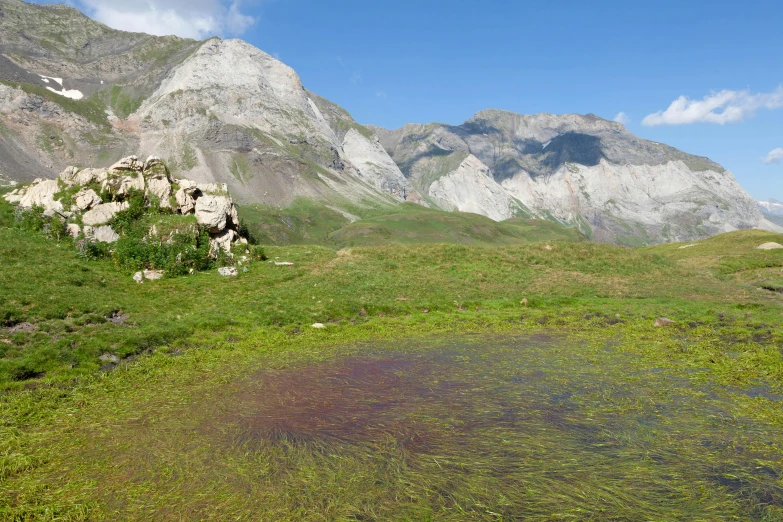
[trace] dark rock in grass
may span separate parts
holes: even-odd
[[[109,353],[105,353],[99,357],[99,360],[106,362],[115,364],[119,363],[120,359],[115,355]]]
[[[113,311],[108,317],[108,321],[118,326],[123,324],[127,320],[129,316],[119,311]]]
[[[35,325],[27,322],[23,322],[8,328],[8,332],[12,334],[22,332],[31,332],[36,329]]]
[[[660,327],[671,326],[676,324],[676,322],[667,318],[663,317],[659,317],[654,323],[655,328],[656,327]]]

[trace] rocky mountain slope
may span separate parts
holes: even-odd
[[[112,30],[63,5],[30,5],[19,0],[0,0],[0,185],[39,178],[52,179],[68,165],[107,167],[128,154],[154,155],[166,161],[175,176],[199,183],[225,184],[239,204],[265,204],[283,208],[299,197],[320,201],[344,215],[361,214],[361,208],[393,207],[405,200],[447,210],[474,212],[499,221],[514,216],[546,218],[577,227],[594,239],[632,244],[692,239],[740,228],[774,228],[728,172],[712,161],[632,136],[622,125],[590,115],[521,115],[495,110],[483,111],[462,125],[409,125],[394,131],[359,125],[343,108],[305,89],[294,70],[244,41],[211,39],[202,42]]]
[[[239,202],[284,205],[301,196],[354,204],[389,204],[418,197],[373,134],[355,122],[345,110],[305,90],[294,70],[244,41],[212,39],[200,42],[171,37],[156,37],[113,30],[66,6],[39,6],[15,0],[0,0],[0,177],[8,181],[27,181],[39,177],[54,178],[67,164],[108,166],[129,153],[153,154],[164,158],[175,174],[204,183],[226,183]]]
[[[692,239],[738,229],[757,227],[773,229],[778,228],[763,217],[755,202],[741,187],[730,172],[708,159],[687,154],[666,145],[641,139],[628,132],[623,125],[591,115],[522,115],[496,110],[486,110],[459,126],[437,124],[411,125],[395,130],[371,127],[413,186],[432,204],[442,208],[476,212],[498,220],[523,215],[552,218],[577,227],[596,240],[636,244]]]

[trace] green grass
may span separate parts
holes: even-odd
[[[533,241],[552,240],[579,241],[585,238],[575,229],[569,229],[550,221],[515,218],[497,223],[486,217],[476,214],[431,210],[418,207],[413,211],[398,213],[365,219],[349,224],[329,235],[329,239],[339,246],[360,246],[400,244],[449,243],[495,246],[524,243]]]
[[[15,520],[273,519],[278,520],[581,520],[781,520],[781,448],[783,376],[783,294],[759,287],[759,280],[779,284],[783,261],[778,252],[754,250],[759,243],[783,240],[783,236],[756,231],[728,233],[681,250],[682,244],[633,249],[584,241],[556,224],[516,219],[497,225],[506,232],[473,231],[472,244],[429,243],[430,238],[478,223],[472,215],[438,213],[406,244],[422,211],[411,206],[401,215],[364,218],[395,231],[394,244],[337,249],[313,244],[266,246],[269,262],[252,261],[233,279],[210,272],[137,284],[106,261],[79,258],[73,245],[10,228],[14,210],[0,203],[0,387],[0,518]],[[301,206],[295,227],[302,241],[322,242],[341,220],[325,208]],[[275,214],[270,209],[244,208],[243,218],[261,223]],[[255,433],[247,421],[278,418],[276,431]],[[308,424],[322,410],[340,429]],[[654,328],[653,320],[663,315],[678,322],[674,327]],[[377,358],[393,360],[390,371],[372,365]],[[117,367],[98,358],[105,353],[123,360]],[[35,327],[12,333],[8,327],[27,322]],[[533,340],[522,352],[515,343],[525,337]],[[316,321],[328,325],[324,331],[308,327]],[[497,237],[509,237],[519,244],[501,244]],[[164,215],[160,228],[177,225]]]

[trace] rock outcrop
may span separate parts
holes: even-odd
[[[225,184],[206,183],[201,184],[185,179],[172,179],[163,161],[156,157],[150,157],[144,163],[135,156],[128,156],[107,169],[80,169],[71,166],[67,168],[54,180],[39,179],[27,186],[16,189],[4,196],[6,200],[24,209],[40,208],[47,215],[58,215],[66,224],[67,233],[76,239],[81,237],[93,241],[111,243],[119,240],[119,234],[111,228],[111,222],[119,213],[129,209],[129,199],[135,194],[143,195],[148,205],[157,204],[161,208],[177,214],[194,215],[198,224],[208,229],[213,255],[222,250],[230,254],[231,246],[238,241],[246,241],[238,235],[239,220],[237,210]],[[148,235],[157,236],[154,225]],[[171,195],[174,188],[178,189],[175,196]]]

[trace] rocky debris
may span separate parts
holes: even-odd
[[[238,275],[238,271],[236,267],[219,267],[218,270],[219,275],[224,276],[234,276]]]
[[[144,277],[142,272],[140,271],[138,272],[136,272],[133,276],[133,280],[139,284],[143,283]]]
[[[697,246],[700,244],[698,243],[694,243],[692,244],[684,245],[677,248],[681,249],[685,249]]]
[[[324,329],[327,327],[322,323],[315,323],[311,325],[311,328],[318,329]]]
[[[91,188],[84,187],[76,193],[73,197],[74,204],[78,210],[83,211],[88,210],[102,203],[102,201],[98,194]]]
[[[783,248],[783,245],[780,244],[775,242],[768,242],[762,244],[757,247],[756,248],[756,249],[763,250],[770,250],[779,249]]]
[[[662,327],[671,326],[676,324],[676,322],[665,317],[660,317],[659,319],[658,317],[654,323],[655,328],[656,327]]]
[[[91,226],[101,225],[107,223],[119,212],[128,209],[130,205],[126,202],[112,202],[99,204],[82,215],[82,223]]]
[[[37,179],[27,187],[17,189],[3,196],[6,200],[26,209],[42,207],[46,216],[58,215],[65,219],[69,234],[76,239],[81,234],[94,241],[113,242],[120,238],[116,232],[106,225],[117,213],[129,208],[128,198],[134,190],[143,193],[149,201],[157,197],[161,208],[169,208],[178,214],[194,214],[199,225],[208,227],[210,235],[210,251],[215,257],[221,250],[231,256],[231,247],[235,242],[247,243],[238,233],[239,221],[237,210],[225,184],[211,183],[199,184],[188,179],[172,180],[168,170],[160,158],[151,155],[144,163],[135,156],[130,156],[120,160],[108,169],[79,169],[75,167],[68,167],[54,180]],[[102,192],[109,195],[111,201],[103,201],[94,188],[99,184]],[[63,192],[63,187],[73,190],[78,187],[78,191],[68,197],[69,192]],[[175,204],[172,209],[171,196],[175,185],[177,189],[174,195]],[[80,227],[78,221],[79,216],[84,227]],[[151,236],[158,235],[151,230]]]
[[[109,353],[105,353],[100,356],[99,355],[99,360],[103,362],[107,362],[115,364],[119,363],[120,361],[119,357],[115,355]]]
[[[276,261],[274,262],[275,266],[293,266],[294,264],[293,262],[285,261],[280,262]]]

